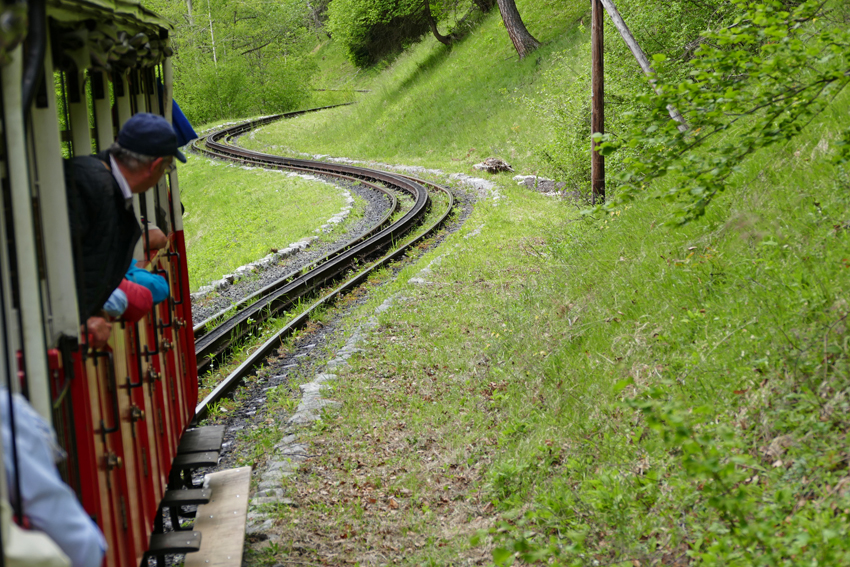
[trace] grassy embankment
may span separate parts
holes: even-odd
[[[395,306],[380,316],[381,328],[335,386],[333,396],[344,404],[314,431],[312,460],[297,481],[300,507],[281,510],[277,530],[282,539],[256,559],[273,563],[299,560],[448,565],[472,559],[509,558],[514,550],[537,549],[563,563],[675,564],[691,556],[706,564],[843,564],[848,560],[847,327],[850,255],[847,175],[829,164],[830,142],[847,123],[847,92],[793,142],[750,157],[725,194],[700,221],[679,229],[663,228],[667,213],[659,202],[635,203],[604,219],[578,220],[575,208],[505,185],[503,201],[480,204],[464,229],[376,294],[359,316],[365,320],[385,298],[400,294]],[[341,142],[314,117],[302,129],[316,139],[301,149],[382,159],[409,162],[427,145],[439,155],[421,161],[449,168],[452,152],[467,146],[451,140],[419,146],[419,115],[395,120],[393,126],[411,134],[384,145],[385,121],[367,118],[375,127]],[[452,64],[443,60],[421,76],[399,81],[410,89],[446,89]],[[423,265],[442,255],[427,287],[406,283]],[[503,527],[473,548],[470,539],[479,528]],[[399,70],[426,56],[422,47],[395,63]],[[485,129],[477,135],[508,147],[511,138]],[[302,134],[287,129],[287,146]],[[427,108],[449,108],[449,97]]]
[[[850,179],[828,163],[829,141],[846,122],[846,95],[791,144],[755,155],[704,219],[678,230],[661,227],[668,215],[657,202],[635,203],[604,219],[579,221],[572,206],[507,186],[502,201],[480,203],[462,230],[376,293],[358,317],[365,321],[388,296],[397,298],[364,350],[334,385],[333,398],[344,403],[313,431],[311,459],[292,488],[300,507],[280,509],[276,532],[282,539],[254,559],[271,564],[296,561],[451,565],[473,558],[510,557],[513,550],[543,547],[565,564],[599,562],[618,565],[678,564],[690,553],[705,564],[845,564],[848,558],[848,340],[846,322],[850,284]],[[443,257],[426,286],[410,285],[407,280],[436,257]],[[504,528],[478,547],[469,546],[474,532],[489,527]]]
[[[536,550],[560,564],[675,565],[693,557],[703,564],[848,564],[850,501],[848,463],[848,290],[850,286],[850,177],[828,162],[838,130],[848,126],[848,92],[792,141],[751,156],[704,218],[677,230],[662,226],[668,215],[662,202],[636,202],[605,218],[579,220],[577,207],[516,188],[507,176],[501,176],[503,199],[479,203],[463,229],[375,293],[354,319],[365,320],[390,296],[397,299],[334,385],[333,398],[344,403],[312,431],[310,460],[291,491],[300,506],[278,508],[277,541],[250,560],[270,564],[318,564],[385,563],[446,565],[509,558],[515,550]],[[392,65],[357,110],[337,111],[330,122],[317,115],[269,129],[265,145],[462,170],[496,148],[523,167],[522,136],[547,135],[539,120],[509,102],[519,91],[477,105],[473,95],[459,98],[450,85],[479,68],[457,57],[469,43],[483,42],[471,61],[493,61],[489,49],[510,54],[504,32],[493,18],[451,53],[425,40]],[[499,73],[504,88],[524,85],[534,77],[536,63],[507,60]],[[531,30],[546,28],[545,9],[518,2]],[[461,125],[435,129],[445,137],[422,133],[443,119],[433,113],[465,103],[450,113]],[[551,33],[582,49],[575,56],[586,56],[586,33]],[[427,286],[409,285],[408,280],[438,256]],[[483,121],[480,107],[497,113],[517,112],[514,119]],[[498,82],[477,85],[485,96],[500,92]],[[475,533],[489,527],[497,530],[472,545]],[[363,122],[350,130],[344,119]],[[386,115],[377,113],[387,96]]]
[[[549,119],[522,102],[523,97],[534,97],[543,86],[539,80],[550,67],[561,64],[552,55],[573,49],[588,36],[577,24],[586,10],[585,4],[547,0],[523,6],[523,16],[529,27],[544,44],[533,56],[519,63],[496,10],[487,15],[482,24],[450,50],[428,35],[380,72],[373,70],[358,75],[342,60],[338,48],[332,44],[325,45],[315,54],[324,70],[338,78],[322,80],[326,88],[349,87],[370,89],[369,93],[357,95],[358,104],[273,125],[259,133],[246,145],[254,149],[283,153],[305,152],[442,168],[448,171],[468,171],[472,165],[492,156],[503,158],[518,170],[533,173],[538,167],[531,148],[539,138],[552,136]]]

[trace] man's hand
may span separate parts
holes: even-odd
[[[148,227],[149,251],[152,253],[157,250],[164,248],[168,245],[168,238],[162,230],[156,227]],[[144,233],[143,238],[144,240]]]
[[[88,332],[88,340],[90,347],[100,349],[106,345],[110,336],[112,324],[102,317],[95,316],[88,319],[86,325]]]

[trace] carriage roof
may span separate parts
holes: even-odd
[[[141,28],[157,28],[164,31],[169,31],[173,29],[173,24],[165,18],[146,8],[139,2],[135,0],[48,0],[47,5],[48,15],[56,20],[67,23],[79,22],[91,19],[109,19],[121,27],[126,27],[134,30]]]

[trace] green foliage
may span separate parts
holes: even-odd
[[[462,532],[442,548],[403,549],[390,559],[425,565],[424,555],[438,550],[454,563],[467,552],[464,527],[499,516],[495,527],[474,539],[500,564],[603,565],[848,565],[850,484],[846,444],[850,423],[850,296],[850,180],[846,168],[850,142],[849,93],[846,88],[788,142],[751,150],[724,183],[735,191],[715,195],[699,220],[673,230],[659,227],[670,212],[665,202],[639,200],[605,211],[603,220],[577,219],[564,204],[506,185],[497,206],[481,201],[442,252],[435,252],[378,293],[361,312],[366,319],[385,298],[402,291],[407,299],[380,315],[381,326],[394,340],[369,342],[335,390],[343,416],[321,424],[321,435],[340,435],[340,446],[366,460],[377,442],[383,450],[370,466],[406,469],[398,480],[384,474],[386,484],[425,487],[401,505],[418,523],[400,524],[418,534]],[[269,147],[287,143],[300,150],[450,166],[456,171],[479,159],[469,148],[514,157],[530,168],[516,131],[533,131],[524,141],[548,142],[548,112],[556,110],[558,133],[566,132],[574,115],[585,121],[587,98],[582,84],[586,57],[567,49],[586,38],[563,23],[581,19],[583,3],[550,28],[538,62],[529,60],[495,70],[480,61],[510,59],[511,51],[493,17],[450,52],[426,40],[400,59],[361,105],[278,125],[256,135]],[[666,54],[658,76],[665,90],[692,80],[700,29],[721,29],[741,14],[734,5],[687,2],[648,5],[617,2],[647,51]],[[649,88],[629,56],[609,58],[612,132],[628,128],[627,111],[645,111]],[[764,69],[765,48],[784,54],[796,36],[816,43],[822,19],[789,30],[787,40],[765,44],[745,19],[736,26],[756,35],[756,44],[715,46],[721,57],[740,48],[749,54],[754,70]],[[714,159],[725,136],[741,135],[767,111],[760,109],[683,155],[684,162]],[[587,148],[587,135],[573,130],[561,146],[551,145],[554,164],[569,172],[571,139]],[[406,283],[422,266],[448,250],[427,287]],[[338,505],[317,511],[305,505],[292,513],[352,520],[351,509]],[[653,153],[655,145],[625,145],[608,162],[618,168],[629,157]],[[816,61],[808,71],[798,67],[786,82],[804,86],[831,64]],[[426,497],[464,475],[456,504]],[[652,192],[675,192],[681,175],[675,170],[652,180]],[[684,107],[697,137],[707,130],[697,111]],[[755,98],[767,93],[743,77],[739,86]],[[516,102],[524,95],[532,107],[542,112],[522,114]],[[542,26],[544,12],[557,13],[552,3],[532,12]],[[674,38],[655,50],[650,36]],[[652,102],[663,124],[669,122],[664,107]],[[741,106],[748,98],[731,92],[730,100]],[[615,36],[606,42],[615,51],[621,49]],[[549,66],[548,54],[563,54]]]
[[[175,51],[174,61],[175,97],[190,120],[200,123],[222,119],[283,112],[298,107],[309,98],[309,89],[315,65],[307,56],[314,40],[310,27],[311,15],[304,2],[293,0],[269,3],[256,0],[234,3],[227,0],[211,0],[206,4],[196,4],[190,17],[185,4],[153,0],[145,5],[177,22],[173,36]]]
[[[362,68],[374,65],[380,61],[401,52],[429,31],[428,11],[422,0],[335,0],[328,5],[327,31],[346,52],[350,61],[355,65]],[[472,9],[477,4],[469,0],[429,0],[428,8],[435,22],[443,22],[450,28],[447,35],[460,29],[469,30],[479,22],[475,15],[481,13],[479,8]]]
[[[183,68],[178,64],[175,95],[184,111],[190,119],[200,124],[231,116],[245,116],[251,107],[249,97],[243,96],[247,83],[247,74],[243,64],[236,61],[216,65],[209,62],[199,63],[192,67]]]
[[[811,0],[789,9],[781,2],[749,3],[739,0],[737,4],[742,13],[729,27],[702,35],[702,43],[689,64],[689,77],[681,82],[659,81],[661,96],[647,94],[639,98],[648,111],[633,114],[634,130],[622,143],[612,135],[604,136],[603,153],[609,154],[624,144],[635,153],[625,158],[625,170],[617,179],[616,199],[611,205],[634,198],[655,179],[670,175],[675,181],[661,193],[649,192],[674,203],[676,223],[685,223],[703,215],[707,206],[724,189],[744,158],[756,150],[790,140],[850,82],[850,33],[843,27],[816,24],[817,18],[823,15],[824,5]],[[681,109],[690,123],[692,129],[682,133],[668,114],[669,105]],[[711,152],[694,153],[700,146],[711,146]],[[655,62],[660,65],[666,61],[664,55],[656,55]]]
[[[175,96],[186,114],[196,123],[206,123],[221,119],[284,112],[296,108],[309,97],[308,80],[315,64],[307,59],[286,59],[282,57],[264,62],[262,68],[252,65],[241,59],[230,59],[214,64],[208,61],[199,61],[189,66],[178,66],[175,76],[177,86]]]
[[[403,46],[420,36],[428,30],[428,23],[424,18],[421,0],[335,0],[328,6],[328,21],[327,28],[332,37],[345,48],[352,63],[361,67],[372,65],[381,57],[391,52],[400,50]]]
[[[523,100],[529,108],[550,120],[553,132],[534,141],[533,149],[541,164],[543,173],[565,182],[569,191],[586,194],[589,190],[590,170],[590,43],[589,12],[579,18],[576,34],[578,44],[556,55],[535,86],[535,92],[524,95]],[[674,81],[686,78],[688,62],[701,42],[700,33],[707,29],[717,28],[730,18],[731,6],[726,0],[685,1],[658,3],[641,0],[621,0],[615,3],[638,42],[647,53],[663,54],[669,63],[659,73],[667,80]],[[630,113],[647,113],[640,97],[652,94],[645,76],[617,30],[605,16],[605,131],[618,138],[631,128]],[[620,171],[624,157],[637,155],[631,148],[623,148],[606,160],[606,170],[610,173]]]
[[[671,214],[666,202],[639,200],[605,211],[601,220],[577,219],[569,206],[505,184],[497,205],[481,201],[447,245],[403,272],[362,309],[364,319],[386,298],[400,291],[407,299],[380,315],[381,330],[394,340],[368,342],[334,392],[342,417],[322,424],[321,436],[337,435],[344,453],[369,454],[377,438],[383,451],[364,470],[405,470],[398,478],[383,474],[386,484],[425,487],[405,501],[389,529],[400,525],[423,541],[431,534],[460,533],[444,545],[402,550],[387,559],[425,565],[428,553],[444,553],[446,564],[491,553],[495,564],[608,565],[840,565],[848,563],[849,470],[846,444],[850,423],[850,358],[847,320],[850,301],[850,188],[844,148],[850,145],[849,91],[845,89],[792,140],[754,150],[738,161],[726,195],[717,195],[699,220],[672,230],[660,226]],[[359,106],[291,121],[256,134],[267,148],[285,143],[303,151],[439,165],[449,171],[465,170],[485,152],[510,157],[518,171],[533,172],[529,140],[551,149],[552,163],[566,173],[583,158],[567,153],[587,146],[585,72],[587,31],[564,23],[581,20],[586,4],[572,5],[570,13],[529,4],[535,29],[557,16],[535,60],[493,68],[479,62],[510,60],[511,48],[493,16],[449,52],[428,39],[398,59]],[[654,5],[625,1],[617,3],[647,51],[665,53],[658,77],[665,89],[691,80],[702,29],[726,29],[742,11],[734,4],[682,2]],[[610,130],[621,135],[630,127],[629,111],[647,112],[641,96],[651,91],[631,57],[615,35],[609,39]],[[687,153],[697,159],[712,159],[723,136],[741,133],[760,110]],[[436,256],[445,254],[428,287],[405,282]],[[303,507],[292,513],[350,521],[351,511],[338,504],[319,511]],[[608,162],[616,168],[653,147],[625,145]],[[652,180],[651,190],[665,195],[679,180],[675,171]],[[832,24],[819,18],[791,31],[808,39]],[[496,525],[473,540],[484,549],[466,550],[469,532],[492,520]],[[462,475],[465,483],[446,503],[434,498]],[[745,46],[758,66],[764,44]],[[807,80],[824,70],[819,63],[798,75]],[[672,38],[670,44],[653,44],[652,36]],[[549,142],[553,123],[562,145]],[[693,130],[706,126],[692,113]],[[738,47],[714,45],[724,53]]]
[[[546,137],[536,142],[535,151],[540,158],[547,174],[565,182],[568,190],[581,191],[587,187],[590,174],[590,100],[587,94],[590,90],[590,59],[585,57],[575,58],[575,48],[568,51],[554,54],[553,65],[543,74],[542,85],[535,93],[523,96],[525,104],[551,119],[554,135]],[[609,120],[609,128],[614,127]]]
[[[508,500],[503,522],[486,534],[495,541],[494,561],[567,565],[695,562],[701,565],[843,565],[850,559],[848,470],[844,448],[850,424],[850,334],[848,330],[850,276],[848,219],[850,179],[836,155],[825,150],[823,141],[847,135],[847,92],[832,102],[812,127],[783,148],[756,151],[731,181],[737,192],[718,199],[701,220],[675,230],[647,228],[669,214],[655,202],[632,203],[603,223],[559,228],[572,234],[549,246],[554,263],[564,263],[560,277],[553,274],[548,293],[532,294],[517,310],[560,301],[576,301],[565,316],[550,315],[548,325],[533,324],[534,331],[505,340],[502,354],[490,352],[495,368],[500,360],[515,360],[532,348],[539,351],[541,330],[562,339],[545,364],[525,363],[524,376],[551,375],[558,387],[539,386],[535,399],[549,399],[538,420],[525,415],[531,434],[555,436],[558,426],[571,430],[561,440],[566,458],[547,469],[530,467],[534,457],[518,443],[504,445],[505,454],[493,470],[523,469],[525,486],[534,486],[532,507]],[[534,391],[535,383],[523,378],[524,387]],[[498,498],[504,482],[491,490]],[[539,341],[525,350],[523,342]],[[596,226],[598,236],[586,236]]]
[[[516,53],[506,33],[498,10],[494,9],[485,15],[473,33],[463,36],[449,50],[429,35],[410,48],[381,73],[377,67],[364,70],[351,69],[332,42],[318,53],[321,66],[332,65],[333,73],[323,79],[325,87],[336,88],[357,81],[357,88],[370,89],[369,93],[357,94],[358,104],[271,125],[257,133],[254,149],[282,153],[294,151],[356,158],[370,156],[382,161],[442,168],[446,171],[466,171],[489,156],[502,157],[519,172],[529,174],[538,171],[539,158],[531,151],[534,144],[553,138],[551,117],[539,107],[521,104],[524,97],[558,96],[564,85],[552,83],[544,94],[536,95],[543,74],[563,63],[577,68],[567,55],[557,61],[548,61],[552,53],[561,53],[577,44],[582,39],[573,27],[587,8],[583,3],[565,5],[557,0],[535,2],[520,0],[517,4],[526,24],[544,44],[532,56],[520,61],[510,60]],[[462,4],[457,13],[465,13]],[[576,97],[585,96],[577,90]]]

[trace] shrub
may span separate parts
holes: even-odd
[[[399,0],[395,3],[384,0],[335,0],[328,8],[328,30],[334,39],[343,46],[353,64],[363,67],[376,63],[381,57],[400,49],[406,44],[428,31],[428,22],[423,16],[421,0]]]
[[[625,159],[626,169],[619,177],[618,202],[629,199],[644,191],[653,179],[668,176],[674,179],[672,186],[658,195],[676,204],[676,222],[685,223],[703,215],[706,208],[725,187],[744,159],[755,150],[792,139],[850,83],[850,32],[838,27],[814,24],[824,11],[824,5],[811,0],[789,9],[779,1],[756,3],[736,0],[741,15],[730,25],[719,30],[706,32],[687,67],[689,75],[681,81],[659,81],[663,95],[643,95],[639,99],[648,111],[634,114],[634,127],[625,144],[638,154]],[[679,108],[691,123],[692,129],[681,133],[666,111],[670,105]],[[608,135],[602,151],[607,154],[622,146],[622,142]],[[666,57],[656,54],[656,64],[664,64]],[[696,154],[693,150],[703,146],[711,150]]]

